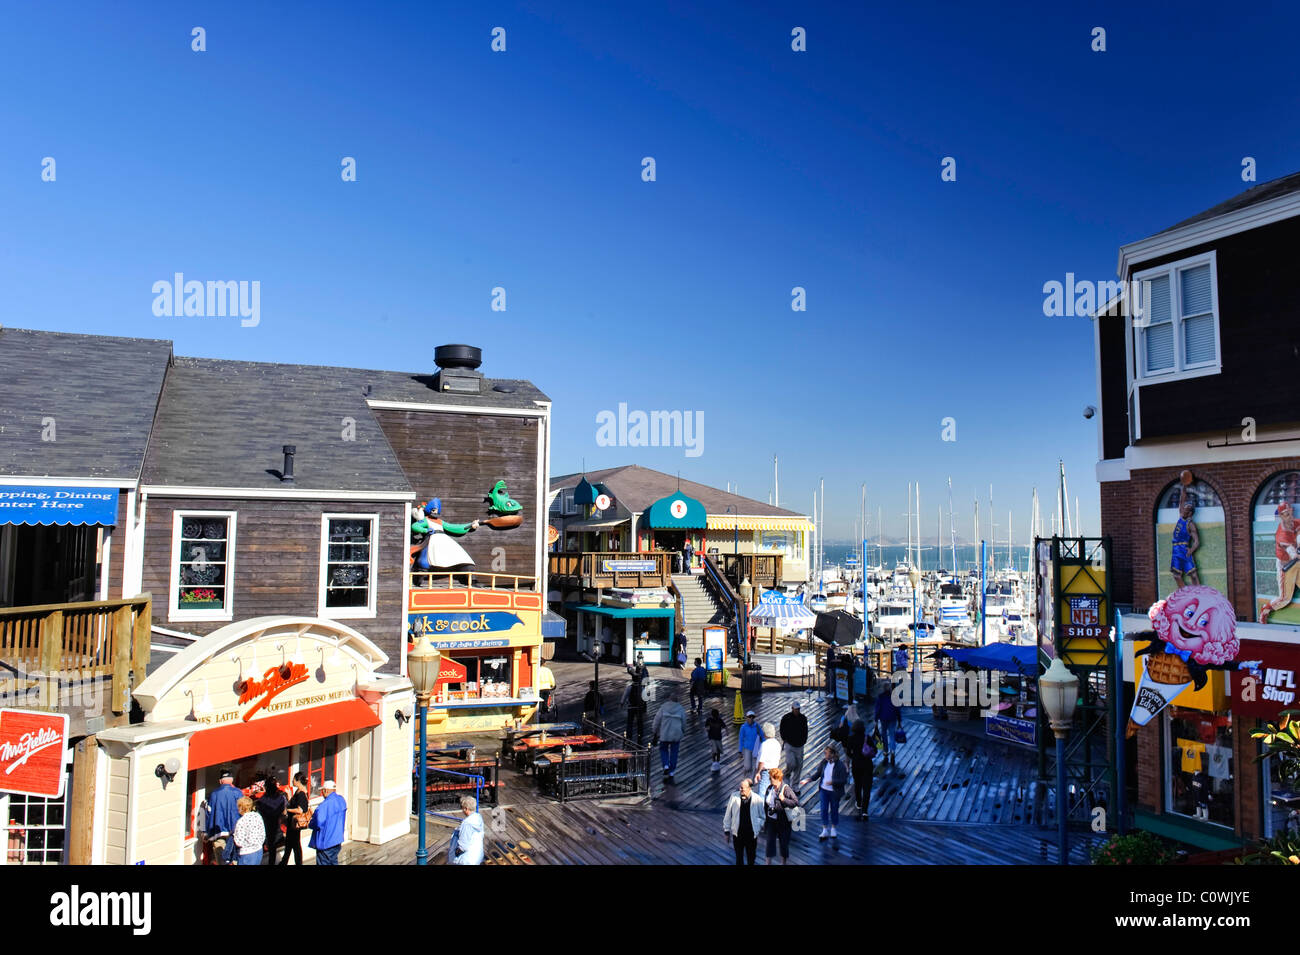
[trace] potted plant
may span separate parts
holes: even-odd
[[[212,609],[223,609],[223,602],[215,590],[203,588],[182,589],[180,596],[180,609],[189,610]]]

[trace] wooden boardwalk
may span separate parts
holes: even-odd
[[[1036,758],[1032,750],[946,729],[926,716],[904,718],[909,741],[900,748],[896,767],[875,779],[869,820],[851,818],[851,792],[842,804],[838,840],[818,840],[822,823],[816,784],[811,782],[798,795],[807,812],[806,829],[791,840],[791,864],[923,864],[1056,864],[1056,829],[1035,826]],[[735,726],[731,722],[733,692],[728,691],[706,700],[706,709],[717,707],[727,721],[722,772],[712,774],[702,718],[690,713],[674,786],[663,784],[657,752],[653,757],[652,798],[629,803],[615,799],[560,803],[538,796],[533,778],[502,769],[501,813],[495,819],[488,809],[487,863],[527,865],[734,864],[734,855],[721,836],[722,811],[741,774]],[[813,774],[840,709],[811,691],[769,688],[762,694],[744,698],[745,708],[756,710],[759,722],[778,723],[797,698],[810,723],[804,775]],[[593,671],[589,663],[552,663],[561,687],[561,719],[580,718],[581,698]],[[342,859],[349,864],[411,864],[414,860],[415,836],[380,847],[348,845]],[[601,691],[606,698],[606,723],[621,733],[626,719],[616,705],[628,680],[622,671],[602,666]],[[683,674],[657,667],[651,674],[660,684],[647,721],[646,742],[650,740],[652,720],[667,692],[676,692],[689,710]],[[428,838],[432,864],[443,863],[452,823],[431,819]],[[1071,831],[1071,863],[1086,864],[1090,833]],[[481,738],[480,750],[494,746],[495,740]],[[759,864],[765,859],[760,839]]]

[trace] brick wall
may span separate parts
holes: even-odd
[[[1160,729],[1160,721],[1158,717],[1140,729],[1136,735],[1137,745],[1136,771],[1138,786],[1137,807],[1154,812],[1161,811],[1163,802],[1162,775],[1163,758],[1161,752]]]

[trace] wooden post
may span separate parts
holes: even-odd
[[[58,677],[62,661],[64,629],[64,613],[60,610],[55,610],[48,613],[40,624],[39,652],[40,656],[39,690],[40,708],[45,709],[55,709],[58,705]]]
[[[76,745],[74,755],[72,785],[69,801],[69,843],[68,862],[72,865],[90,865],[92,860],[94,807],[97,758],[98,747],[95,736],[88,736]]]
[[[134,629],[134,643],[132,655],[132,690],[139,686],[146,676],[151,653],[152,602],[150,593],[145,593],[136,597]]]
[[[112,683],[112,701],[111,708],[114,714],[122,716],[129,712],[131,655],[133,631],[132,622],[132,608],[130,603],[113,610],[114,642],[114,657]]]

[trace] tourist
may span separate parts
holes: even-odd
[[[589,692],[584,696],[583,707],[584,717],[594,723],[599,723],[603,710],[604,701],[603,696],[599,691],[597,681],[589,681]]]
[[[848,772],[833,746],[827,745],[824,749],[824,757],[815,775],[819,782],[820,810],[823,824],[819,839],[838,838],[837,828],[839,816],[839,804],[842,799],[847,782]],[[801,786],[810,780],[806,779],[801,781]]]
[[[702,658],[695,658],[695,666],[690,676],[690,696],[693,713],[703,713],[705,695],[707,691],[708,674],[702,663]]]
[[[899,741],[895,734],[901,735],[901,711],[894,702],[892,692],[892,684],[882,680],[877,686],[877,696],[875,702],[875,718],[886,756],[886,763],[891,766],[895,764],[895,752]]]
[[[238,803],[243,794],[233,784],[233,772],[223,769],[219,775],[219,787],[209,796],[211,810],[208,816],[208,837],[213,853],[219,854],[219,864],[232,864],[235,860],[235,845],[231,836],[240,816]]]
[[[682,553],[683,563],[683,573],[692,573],[692,566],[694,549],[689,538],[684,544]]]
[[[730,796],[724,815],[723,826],[725,840],[732,843],[735,853],[736,865],[754,865],[756,859],[757,839],[766,818],[762,801],[753,795],[750,778],[744,776],[739,782],[739,790]]]
[[[706,734],[710,742],[712,761],[711,772],[719,772],[721,768],[722,752],[722,737],[726,727],[725,723],[721,717],[718,709],[713,708],[705,723]]]
[[[748,710],[745,721],[741,725],[738,732],[739,751],[742,757],[743,772],[748,776],[753,777],[759,749],[763,740],[761,729],[755,722],[756,713],[752,710]]]
[[[460,800],[460,808],[465,817],[453,835],[448,850],[448,864],[461,865],[482,865],[484,858],[484,824],[475,798],[471,796],[463,796]]]
[[[264,793],[256,800],[256,809],[262,818],[266,833],[266,861],[268,865],[276,865],[275,853],[283,838],[281,828],[288,802],[278,783],[276,774],[273,768],[266,777]]]
[[[790,839],[792,828],[791,813],[798,805],[797,797],[791,787],[784,782],[784,775],[778,767],[770,772],[770,785],[764,801],[767,834],[766,855],[767,864],[772,864],[779,846],[783,864],[788,864]]]
[[[873,732],[869,737],[865,721],[859,718],[852,725],[849,738],[846,745],[848,752],[854,788],[854,802],[859,814],[859,819],[865,820],[868,816],[870,799],[874,781],[874,760],[876,753],[878,736]]]
[[[309,816],[309,792],[308,777],[302,773],[297,773],[293,780],[293,793],[288,801],[286,809],[287,816],[286,821],[285,850],[279,864],[288,865],[291,852],[296,865],[302,866],[301,830],[306,827]]]
[[[687,641],[687,637],[685,633],[678,633],[676,640],[676,644],[677,648],[675,657],[676,667],[679,670],[684,670],[688,661],[688,657],[686,647]]]
[[[642,742],[647,704],[644,686],[640,679],[633,678],[625,689],[622,701],[626,711],[626,737],[630,740],[634,738],[639,746]],[[632,736],[635,727],[635,737]]]
[[[254,800],[246,796],[241,796],[236,804],[240,816],[234,828],[232,842],[237,847],[238,859],[236,864],[258,866],[262,860],[266,831],[260,813],[256,812]]]
[[[781,744],[776,738],[776,726],[770,722],[763,724],[763,741],[760,745],[758,755],[758,763],[754,778],[755,783],[759,785],[759,798],[766,798],[767,790],[770,784],[771,771],[779,767],[781,760]]]
[[[802,714],[800,702],[796,699],[792,704],[791,709],[781,720],[779,727],[779,734],[783,744],[783,768],[788,778],[797,780],[801,777],[803,765],[803,748],[806,744],[808,735],[808,718]]]
[[[675,784],[675,770],[677,766],[680,744],[684,736],[686,717],[685,709],[671,694],[657,712],[653,726],[653,744],[659,746],[665,784]]]
[[[316,851],[316,865],[338,865],[339,850],[344,838],[345,823],[347,807],[344,798],[336,792],[336,786],[334,780],[328,779],[321,784],[321,790],[326,796],[310,816],[309,825],[313,832],[308,846]]]

